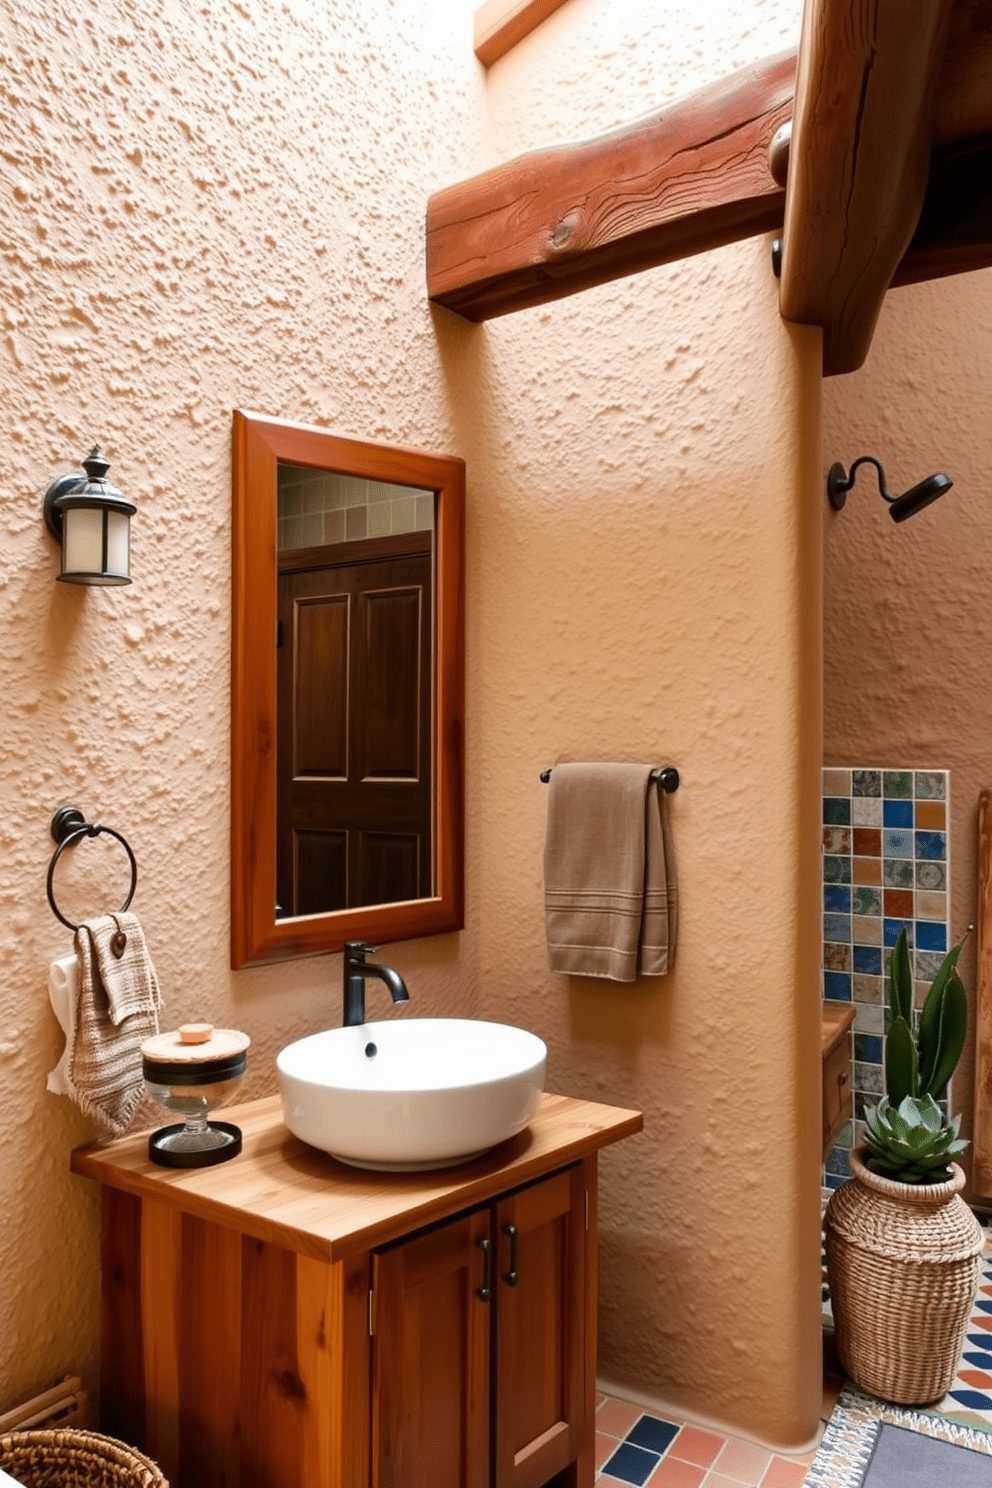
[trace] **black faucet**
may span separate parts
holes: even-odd
[[[366,954],[375,954],[378,949],[359,941],[345,942],[343,967],[344,975],[344,1026],[362,1025],[365,1021],[365,983],[367,978],[374,977],[383,981],[389,989],[394,1004],[409,1001],[409,992],[401,976],[392,968],[385,964],[365,963]]]

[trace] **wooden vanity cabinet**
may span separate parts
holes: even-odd
[[[225,1112],[243,1131],[243,1154],[215,1168],[171,1171],[149,1163],[146,1134],[73,1152],[72,1170],[103,1184],[101,1429],[141,1448],[160,1464],[173,1488],[538,1488],[593,1488],[595,1431],[597,1154],[600,1148],[642,1129],[641,1114],[546,1093],[529,1129],[473,1162],[436,1172],[389,1174],[347,1168],[289,1135],[276,1097]]]
[[[539,1488],[579,1459],[584,1442],[585,1249],[586,1173],[580,1164],[503,1198],[496,1203],[375,1254],[372,1265],[372,1486],[383,1488]]]

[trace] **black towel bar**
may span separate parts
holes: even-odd
[[[678,770],[673,766],[657,767],[652,770],[649,779],[657,781],[666,793],[673,793],[679,788],[680,778]],[[540,778],[543,783],[548,783],[552,772],[551,767],[540,772]]]

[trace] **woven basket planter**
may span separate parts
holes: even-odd
[[[66,1428],[61,1430],[34,1430],[16,1431],[0,1437],[0,1466],[26,1488],[168,1488],[167,1481],[156,1465],[139,1451],[107,1436],[83,1430]]]
[[[851,1153],[852,1178],[834,1192],[827,1209],[824,1227],[828,1273],[839,1356],[843,1367],[855,1384],[888,1401],[903,1404],[925,1404],[939,1399],[951,1385],[977,1289],[983,1230],[960,1196],[966,1176],[956,1163],[946,1181],[930,1185],[910,1185],[876,1175],[865,1166],[863,1148]]]

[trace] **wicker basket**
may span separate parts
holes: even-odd
[[[167,1481],[156,1465],[136,1449],[107,1436],[79,1429],[16,1431],[0,1437],[0,1466],[26,1488],[168,1488]]]
[[[985,1240],[980,1225],[959,1195],[966,1178],[960,1166],[951,1164],[951,1177],[940,1184],[912,1185],[881,1177],[865,1167],[863,1148],[851,1153],[852,1179],[834,1192],[824,1222],[826,1256],[839,1355],[842,1366],[855,1383],[886,1400],[902,1404],[925,1404],[939,1399],[952,1383],[977,1289],[980,1253]]]

